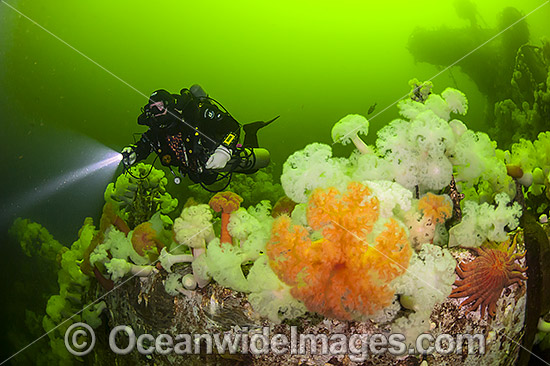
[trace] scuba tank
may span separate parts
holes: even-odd
[[[215,170],[219,172],[230,172],[250,174],[257,172],[258,170],[266,167],[270,162],[270,155],[269,151],[263,148],[250,148],[246,147],[238,149],[231,159],[224,168]]]

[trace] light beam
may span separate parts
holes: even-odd
[[[95,173],[100,173],[105,176],[107,181],[112,178],[122,158],[122,154],[104,146],[89,154],[97,157],[95,162],[84,167],[73,170],[61,176],[49,180],[43,184],[37,186],[21,195],[9,203],[3,205],[1,210],[3,219],[9,219],[13,215],[45,200],[57,193],[68,188],[74,184]]]

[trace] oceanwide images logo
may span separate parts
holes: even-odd
[[[120,325],[113,328],[109,335],[109,347],[114,354],[125,355],[135,350],[144,355],[154,354],[165,355],[173,353],[178,355],[223,353],[260,355],[271,353],[278,355],[348,355],[353,362],[361,362],[367,359],[369,355],[380,355],[386,352],[396,356],[421,353],[425,354],[438,353],[444,355],[452,353],[485,354],[485,338],[480,334],[459,334],[455,335],[441,334],[436,337],[427,333],[419,335],[413,344],[408,344],[403,334],[329,334],[299,334],[296,326],[290,327],[290,334],[272,334],[269,326],[250,330],[244,327],[237,332],[193,334],[178,334],[174,336],[167,334],[152,335],[145,333],[137,335],[130,326]],[[91,327],[83,323],[74,323],[65,333],[65,344],[69,352],[76,356],[84,356],[92,351],[96,341],[95,335]]]

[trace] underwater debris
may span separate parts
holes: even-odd
[[[462,59],[458,67],[472,78],[482,93],[488,98],[487,121],[492,125],[491,136],[502,146],[506,146],[522,138],[533,140],[538,133],[547,129],[547,122],[550,117],[550,86],[548,81],[550,64],[550,41],[542,38],[540,47],[529,43],[530,34],[527,25],[519,11],[513,8],[505,8],[501,15],[499,29],[504,29],[514,23],[514,31],[504,32],[503,36],[477,50],[466,59]],[[444,26],[435,30],[416,29],[412,34],[409,41],[409,49],[417,61],[422,61],[446,67],[475,47],[484,40],[489,39],[498,29],[484,29],[473,25],[462,29],[450,29]],[[442,49],[441,45],[448,44],[450,38],[455,47]],[[411,99],[420,101],[424,97],[412,94]],[[469,11],[469,17],[473,20],[473,13]]]
[[[501,295],[504,288],[516,283],[527,280],[525,273],[527,269],[516,262],[525,256],[525,252],[521,253],[516,253],[517,237],[517,232],[513,238],[501,243],[495,248],[486,247],[472,248],[479,256],[469,263],[462,262],[457,266],[456,271],[460,279],[456,281],[456,287],[449,296],[455,298],[468,297],[461,305],[461,308],[466,306],[471,305],[466,314],[479,308],[481,312],[482,319],[486,312],[489,316],[494,317],[496,313],[496,304]]]
[[[443,25],[435,29],[426,29],[418,27],[410,35],[408,45],[409,50],[417,62],[426,62],[433,65],[444,67],[455,64],[456,60],[461,60],[457,66],[475,82],[479,89],[488,99],[487,120],[490,122],[494,121],[493,107],[497,102],[510,98],[512,93],[510,82],[514,71],[515,56],[518,49],[529,41],[530,35],[527,23],[517,9],[509,7],[503,10],[498,19],[498,26],[494,28],[481,28],[477,22],[472,22],[475,17],[471,9],[467,12],[472,23],[466,27],[453,29]],[[505,32],[491,42],[478,49],[478,46],[498,33],[510,26],[515,23],[513,30]],[[504,142],[497,135],[502,131],[507,132],[512,130],[507,124],[504,129],[495,132],[494,139]],[[456,11],[465,16],[464,7],[459,7]],[[463,58],[464,54],[468,54],[468,58]],[[454,47],[447,47],[450,43]],[[473,48],[477,51],[472,53]]]
[[[463,19],[470,21],[470,26],[474,28],[478,26],[478,18],[480,15],[478,10],[476,4],[469,0],[456,0],[452,3],[458,16]]]
[[[527,365],[531,356],[530,352],[536,335],[539,318],[547,313],[550,309],[550,267],[550,245],[548,235],[537,221],[533,215],[525,211],[521,218],[521,224],[524,229],[524,236],[526,252],[527,275],[530,279],[527,283],[527,303],[525,315],[525,323],[524,336],[522,340],[522,347],[517,365],[522,366]]]
[[[495,115],[494,128],[490,131],[501,144],[510,144],[523,138],[533,140],[538,133],[547,129],[550,116],[550,84],[549,80],[550,74],[550,41],[542,39],[540,47],[530,44],[525,44],[519,47],[515,56],[515,65],[511,80],[512,89],[510,95],[502,99],[493,106]]]

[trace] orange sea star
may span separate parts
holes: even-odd
[[[524,273],[527,269],[515,261],[525,256],[525,252],[515,254],[517,234],[513,238],[511,245],[509,240],[502,243],[495,248],[474,248],[474,250],[479,256],[472,261],[467,263],[462,262],[457,266],[456,271],[458,275],[461,279],[455,282],[456,287],[449,296],[454,298],[469,297],[461,304],[461,308],[467,305],[472,304],[465,314],[481,308],[481,317],[484,317],[486,309],[492,318],[496,313],[496,304],[501,295],[503,289],[513,284],[527,279]]]

